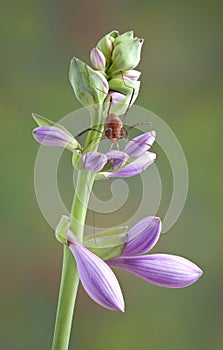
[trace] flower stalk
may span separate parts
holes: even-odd
[[[74,309],[79,282],[79,277],[75,261],[71,252],[67,245],[64,245],[64,251],[62,272],[57,312],[53,341],[52,346],[52,350],[66,350],[68,349],[72,323]],[[78,171],[78,175],[76,189],[71,209],[70,216],[71,220],[70,227],[80,242],[83,241],[84,228],[88,204],[95,177],[95,173],[83,169]],[[91,142],[98,136],[98,131],[90,130],[85,143],[90,151],[97,151],[98,143]],[[93,109],[92,121],[97,120],[97,124],[101,126],[101,121],[103,117],[102,105],[98,105],[98,109]]]

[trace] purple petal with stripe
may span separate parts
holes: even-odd
[[[106,177],[104,178],[126,177],[130,177],[139,174],[143,171],[150,165],[153,163],[156,158],[156,153],[146,152],[143,155],[131,163],[118,170],[113,172],[101,172],[100,174],[104,176]]]
[[[105,95],[106,94],[108,94],[109,88],[109,86],[107,80],[104,75],[100,72],[96,71],[96,73],[99,77],[100,78],[103,85]]]
[[[134,81],[137,81],[139,78],[141,74],[142,73],[136,70],[127,70],[129,71],[122,72],[123,76],[130,79]]]
[[[84,164],[84,168],[92,172],[98,172],[104,167],[107,162],[107,156],[99,152],[88,152],[83,155],[82,158]]]
[[[129,157],[127,154],[122,151],[117,150],[113,150],[106,153],[106,154],[108,161],[112,164],[112,168],[117,168],[125,164]]]
[[[113,272],[107,264],[102,260],[83,246],[83,245],[78,242],[74,243],[69,242],[69,247],[76,261],[78,271],[80,279],[84,288],[88,294],[95,302],[104,307],[116,311],[120,311],[124,312],[124,301],[120,287],[118,281],[115,276]]]
[[[110,91],[108,95],[111,96],[111,103],[114,104],[118,103],[124,100],[127,97],[123,94],[115,91]]]
[[[148,150],[150,149],[155,140],[156,134],[156,133],[154,130],[147,133],[145,133],[134,138],[128,142],[123,151],[129,155],[131,157],[138,157],[140,156]]]
[[[65,132],[65,131],[59,128],[52,126],[41,126],[33,130],[33,135],[36,140],[40,143],[46,146],[50,146],[57,147],[57,146],[62,147],[69,147],[75,149],[75,145],[77,147],[78,143],[77,142],[69,132]]]
[[[172,288],[178,288],[185,287],[194,283],[200,278],[202,274],[202,270],[198,266],[186,259],[182,257],[173,255],[163,254],[154,254],[152,255],[138,256],[132,257],[128,257],[122,256],[108,261],[108,264],[112,267],[116,267],[128,271],[149,282],[153,284],[165,287]]]
[[[143,254],[147,252],[154,247],[158,240],[160,236],[161,226],[161,220],[157,217],[146,217],[139,222],[134,226],[133,226],[127,234],[128,237],[126,246],[121,256],[131,256]]]
[[[104,70],[106,65],[106,60],[104,55],[99,49],[95,48],[93,48],[90,53],[90,59],[92,64],[96,69],[100,70]]]

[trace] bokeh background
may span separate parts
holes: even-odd
[[[222,128],[223,86],[222,82],[223,54],[222,40],[223,22],[223,2],[218,0],[172,1],[133,0],[93,1],[35,1],[31,0],[7,1],[2,0],[0,13],[1,61],[0,97],[1,135],[1,247],[0,260],[1,278],[0,295],[1,307],[0,348],[5,350],[18,349],[50,349],[53,331],[61,267],[62,248],[54,238],[52,231],[42,216],[36,201],[33,182],[33,171],[38,145],[32,140],[31,131],[34,125],[29,113],[34,111],[56,120],[79,107],[68,81],[68,70],[70,58],[75,55],[89,61],[89,51],[101,36],[115,28],[121,32],[131,29],[145,41],[140,68],[143,72],[141,93],[137,101],[138,104],[153,111],[168,123],[180,141],[188,162],[190,177],[188,198],[183,213],[170,232],[164,235],[154,251],[175,253],[189,258],[202,267],[205,273],[201,280],[191,287],[180,290],[170,290],[150,285],[127,273],[117,272],[125,295],[127,307],[125,314],[110,312],[101,308],[91,301],[81,288],[78,295],[70,349],[87,350],[123,350],[148,349],[197,350],[222,349],[223,341],[222,263],[223,259],[223,237],[221,227],[222,203]],[[68,179],[71,169],[69,165],[67,169]]]

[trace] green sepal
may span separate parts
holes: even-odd
[[[96,181],[103,180],[108,180],[106,176],[102,173],[98,172],[100,173],[96,173],[95,175],[95,179]]]
[[[70,225],[70,218],[64,215],[63,215],[60,220],[57,226],[55,231],[55,235],[58,241],[63,244],[67,244],[67,230],[69,229]]]
[[[56,122],[50,120],[45,117],[39,115],[35,113],[32,113],[32,116],[33,118],[39,126],[55,126],[56,124]],[[59,127],[64,130],[64,128],[58,124],[57,123],[57,127]]]
[[[95,234],[87,236],[84,239],[84,246],[103,260],[108,260],[116,257],[121,255],[126,245],[127,239],[127,231],[128,227],[127,226],[123,227],[117,228],[112,229]]]
[[[100,73],[94,70],[81,60],[73,57],[70,64],[69,79],[77,99],[85,106],[89,106],[95,104],[102,103],[107,96],[108,90],[103,83],[101,78]],[[105,81],[106,83],[106,79],[104,77]]]

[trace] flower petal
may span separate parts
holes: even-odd
[[[140,173],[153,163],[156,158],[156,153],[146,152],[143,155],[131,163],[118,170],[113,172],[101,172],[100,174],[104,176],[106,177],[104,178],[123,177],[130,177],[136,175]]]
[[[149,149],[150,149],[155,140],[156,134],[156,133],[153,129],[152,131],[145,133],[134,138],[128,142],[123,151],[129,155],[131,157],[138,157],[140,156]]]
[[[200,278],[202,274],[202,270],[196,265],[183,257],[165,254],[154,254],[150,255],[131,257],[127,257],[123,256],[107,261],[111,267],[116,267],[121,269],[126,270],[151,283],[161,286],[171,288],[178,288],[185,287],[196,282]]]
[[[104,75],[100,72],[97,72],[96,70],[96,74],[100,77],[103,87],[105,95],[106,94],[108,94],[109,88],[109,86],[107,80]]]
[[[132,227],[128,233],[128,238],[126,246],[121,256],[131,256],[136,255],[143,254],[147,252],[154,247],[158,240],[160,236],[161,226],[161,220],[157,217],[146,217],[139,222],[134,226]]]
[[[90,59],[92,64],[96,69],[100,70],[104,70],[106,65],[106,60],[104,55],[99,49],[95,48],[93,48],[90,53]]]
[[[130,79],[136,81],[134,80],[138,80],[141,74],[142,73],[136,70],[127,70],[129,71],[122,72],[123,76]]]
[[[117,168],[125,164],[129,157],[127,154],[122,151],[116,150],[112,150],[106,153],[106,154],[108,161],[112,164],[112,168]]]
[[[35,128],[33,131],[33,135],[36,140],[40,143],[46,146],[50,146],[57,147],[57,146],[67,148],[71,150],[75,150],[79,145],[78,143],[68,131],[65,131],[60,128],[53,126],[42,126]]]
[[[110,96],[111,98],[111,103],[114,104],[118,103],[124,100],[127,97],[123,94],[115,91],[110,90],[109,95],[108,93],[109,97],[109,102],[110,100]]]
[[[100,305],[111,310],[120,311],[124,312],[124,302],[121,290],[118,281],[115,276],[113,272],[106,263],[94,254],[87,249],[81,244],[76,240],[76,243],[70,242],[69,247],[75,258],[80,279],[84,288],[91,298]],[[74,238],[71,240],[74,241]]]
[[[101,170],[107,162],[107,158],[104,154],[97,152],[86,152],[82,157],[83,162],[84,164],[84,168],[92,172],[97,172]]]

